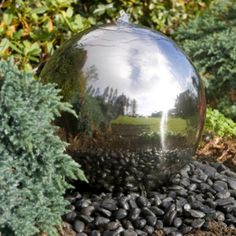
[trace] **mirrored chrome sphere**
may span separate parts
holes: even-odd
[[[56,51],[45,66],[41,74],[42,82],[55,82],[62,90],[63,99],[72,104],[78,115],[77,119],[67,113],[62,116],[60,123],[67,133],[77,140],[77,144],[72,156],[81,164],[91,184],[111,190],[122,188],[133,191],[140,189],[150,190],[167,181],[169,177],[190,161],[196,149],[203,126],[205,114],[205,99],[203,86],[192,64],[174,42],[158,32],[145,28],[136,26],[118,19],[116,23],[93,28],[76,35]]]

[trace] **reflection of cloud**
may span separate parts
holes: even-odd
[[[95,89],[99,87],[102,92],[107,86],[118,90],[118,95],[125,94],[128,98],[137,100],[137,115],[149,116],[154,112],[168,110],[174,108],[176,96],[190,87],[193,92],[197,90],[192,86],[192,76],[194,72],[191,65],[183,54],[176,47],[176,45],[162,36],[145,29],[123,28],[116,29],[112,26],[109,28],[101,28],[91,32],[87,35],[81,38],[78,47],[82,44],[88,54],[88,58],[85,65],[84,70],[88,70],[91,66],[95,66],[98,80],[92,82]]]
[[[134,59],[139,56],[139,50],[134,48],[130,48],[129,53],[129,57],[127,59],[128,63],[131,67],[130,80],[131,78],[132,82],[134,85],[139,83],[138,79],[140,78],[141,66],[136,62],[138,61]]]
[[[134,91],[133,92],[137,101],[138,107],[138,113],[144,115],[149,115],[154,112],[162,110],[168,110],[174,108],[175,100],[176,96],[179,94],[181,89],[178,81],[175,80],[175,76],[172,69],[168,59],[158,47],[156,46],[151,54],[149,50],[139,50],[139,53],[136,53],[136,57],[132,61],[132,65],[133,70],[139,68],[139,73],[132,73],[132,75],[138,75],[138,78],[131,77],[131,84],[133,84]]]

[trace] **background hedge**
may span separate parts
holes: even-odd
[[[210,6],[210,9],[203,14],[190,21],[185,25],[183,25],[177,30],[175,38],[192,60],[197,68],[197,70],[205,81],[207,94],[207,101],[210,106],[218,109],[225,115],[236,121],[236,42],[236,2],[233,0],[218,1]]]
[[[131,15],[132,21],[161,31],[168,34],[172,33],[179,24],[192,18],[206,8],[212,0],[193,0],[189,1],[183,0],[143,0],[145,1],[137,0],[66,0],[6,0],[1,3],[0,12],[2,19],[0,25],[0,56],[7,59],[11,54],[24,70],[30,70],[37,67],[43,61],[64,41],[71,37],[71,35],[94,25],[113,21],[119,17],[119,13],[122,9]]]

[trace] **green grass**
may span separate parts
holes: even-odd
[[[155,132],[159,132],[160,128],[161,118],[157,117],[135,117],[123,116],[119,116],[110,123],[113,125],[130,125],[145,126],[149,126],[151,131]],[[168,130],[176,133],[183,132],[187,127],[186,121],[184,119],[178,118],[169,117],[168,120],[167,127],[168,125]]]

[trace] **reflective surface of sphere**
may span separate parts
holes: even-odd
[[[190,161],[196,149],[203,126],[205,114],[205,100],[203,86],[192,64],[174,42],[158,32],[145,28],[136,26],[120,20],[116,23],[93,28],[75,36],[59,48],[50,59],[42,71],[41,76],[43,82],[56,82],[61,89],[64,100],[72,104],[78,115],[78,120],[67,114],[64,114],[61,121],[62,126],[77,142],[72,155],[82,166],[91,184],[111,190],[121,188],[133,191],[141,189],[152,189],[168,180],[169,176],[177,171]]]

